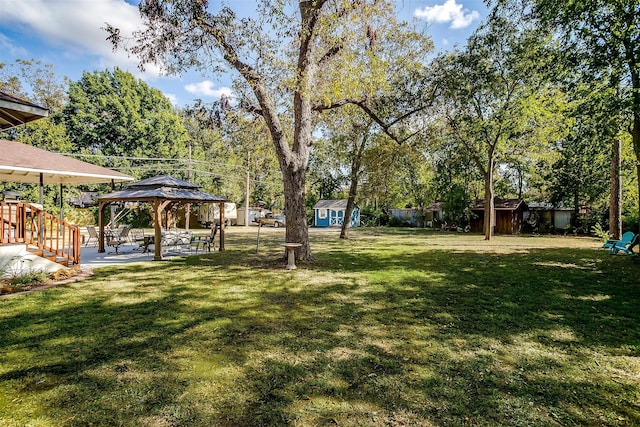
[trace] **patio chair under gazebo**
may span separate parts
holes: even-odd
[[[99,225],[99,247],[98,252],[105,252],[104,243],[104,208],[111,203],[130,202],[146,202],[152,204],[153,208],[154,234],[154,251],[154,260],[162,260],[161,241],[161,226],[162,212],[173,204],[180,203],[220,203],[220,237],[219,250],[224,252],[224,204],[227,200],[221,197],[204,192],[199,185],[168,176],[158,176],[130,184],[125,189],[107,194],[98,197],[99,207],[98,221]]]

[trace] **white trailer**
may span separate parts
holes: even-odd
[[[219,207],[219,203],[207,203],[199,206],[198,211],[198,222],[208,227],[215,222],[216,224],[220,222]],[[236,203],[226,202],[224,205],[224,217],[226,226],[232,225],[236,225],[238,216],[237,214]]]

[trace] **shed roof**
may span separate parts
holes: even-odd
[[[523,199],[504,199],[494,198],[494,210],[517,210],[521,208],[526,209],[527,205]],[[471,210],[483,210],[485,206],[485,202],[483,198],[478,200],[476,200]]]
[[[3,92],[0,92],[0,130],[4,130],[35,120],[48,116],[48,109],[18,98]]]
[[[440,201],[436,201],[425,208],[425,211],[436,212],[441,211],[443,208],[444,202]]]
[[[347,205],[347,199],[340,199],[338,200],[321,200],[316,203],[313,207],[313,209],[330,209],[341,210],[346,209]]]
[[[559,205],[555,205],[549,202],[529,202],[528,206],[530,210],[538,210],[561,211],[573,211],[574,209],[573,207],[565,206],[561,204]]]
[[[39,183],[41,173],[45,184],[83,184],[106,183],[113,181],[134,181],[133,177],[96,165],[51,152],[29,145],[14,141],[0,140],[0,149],[2,153],[0,160],[0,181],[13,182]]]

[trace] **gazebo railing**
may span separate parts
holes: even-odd
[[[64,221],[34,205],[22,202],[8,204],[0,202],[0,243],[22,243],[35,246],[56,256],[65,259],[71,264],[80,264],[80,228]]]

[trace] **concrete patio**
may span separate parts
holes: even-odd
[[[108,248],[107,252],[99,253],[97,247],[87,246],[89,247],[82,246],[81,251],[81,260],[80,265],[82,269],[90,269],[107,266],[120,265],[143,262],[153,262],[154,256],[153,250],[146,252],[146,253],[141,250],[138,244],[127,243],[122,245],[118,249],[118,253],[115,253],[112,248]],[[195,254],[195,250],[170,250],[163,253],[163,258],[168,259],[187,256]]]

